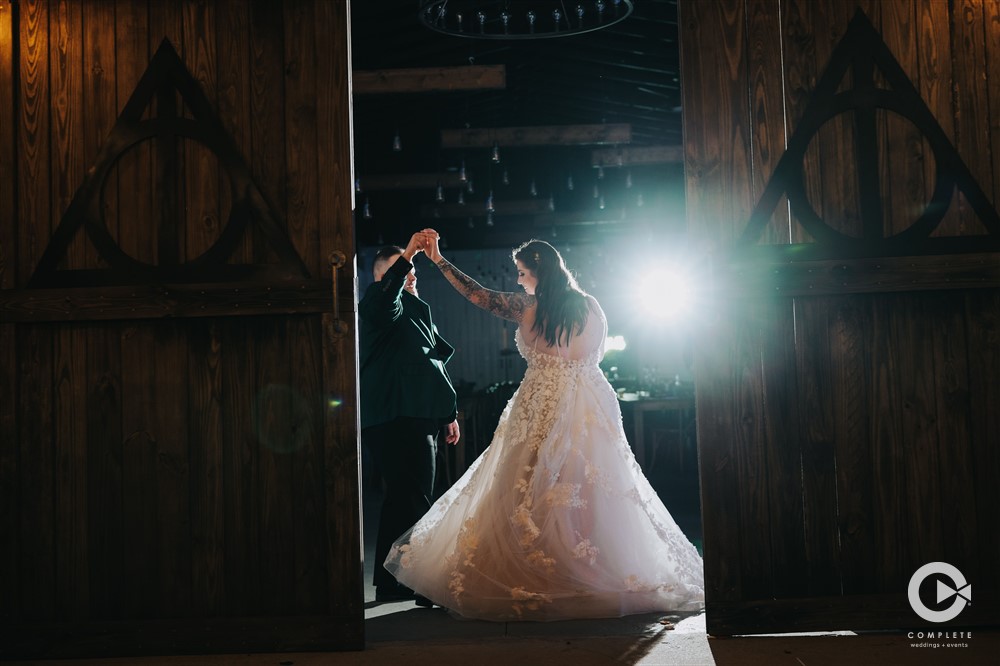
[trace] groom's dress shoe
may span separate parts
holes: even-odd
[[[384,589],[376,588],[375,601],[382,602],[404,601],[414,599],[414,595],[412,591],[401,586],[396,588]]]
[[[434,602],[427,598],[418,594],[414,594],[413,596],[415,604],[420,607],[431,608],[434,606]]]

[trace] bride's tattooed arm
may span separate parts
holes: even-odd
[[[525,310],[535,305],[536,300],[534,296],[518,292],[499,292],[485,288],[476,281],[462,272],[442,257],[435,263],[449,282],[469,301],[497,316],[520,323],[524,315]]]

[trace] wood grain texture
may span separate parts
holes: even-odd
[[[16,263],[18,254],[17,235],[16,191],[19,183],[17,172],[18,167],[16,130],[17,122],[15,95],[11,94],[0,99],[0,173],[6,174],[6,178],[0,179],[0,289],[11,289],[17,284]],[[6,90],[15,91],[15,73],[14,8],[9,0],[1,0],[0,5],[0,84]]]
[[[353,94],[418,93],[463,90],[485,90],[504,89],[506,80],[506,70],[504,65],[469,66],[387,69],[367,71],[359,70],[352,73]]]
[[[40,258],[51,235],[51,194],[49,176],[50,131],[49,120],[49,32],[47,3],[33,0],[19,4],[18,44],[21,59],[18,72],[19,90],[17,116],[18,168],[17,209],[19,218],[17,222],[17,256],[18,284],[25,284],[33,273],[35,265]]]
[[[317,142],[317,40],[313,3],[285,3],[283,7],[285,80],[285,107],[284,120],[285,144],[284,159],[287,166],[287,192],[286,221],[292,243],[312,275],[316,276],[325,268],[326,258],[320,256],[317,231],[319,178],[318,167],[318,152],[323,149]]]

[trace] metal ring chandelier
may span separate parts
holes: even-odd
[[[607,28],[627,18],[633,12],[633,0],[555,0],[422,0],[418,16],[419,20],[430,29],[453,36],[477,39],[509,40],[554,38],[576,35]]]

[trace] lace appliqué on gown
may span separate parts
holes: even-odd
[[[514,340],[529,364],[523,380],[503,412],[490,446],[415,526],[395,543],[384,565],[402,583],[431,600],[466,617],[498,621],[614,617],[640,612],[701,609],[704,601],[702,561],[644,477],[625,438],[616,394],[599,369],[600,350],[583,360],[569,360],[539,352],[525,345],[518,333]]]

